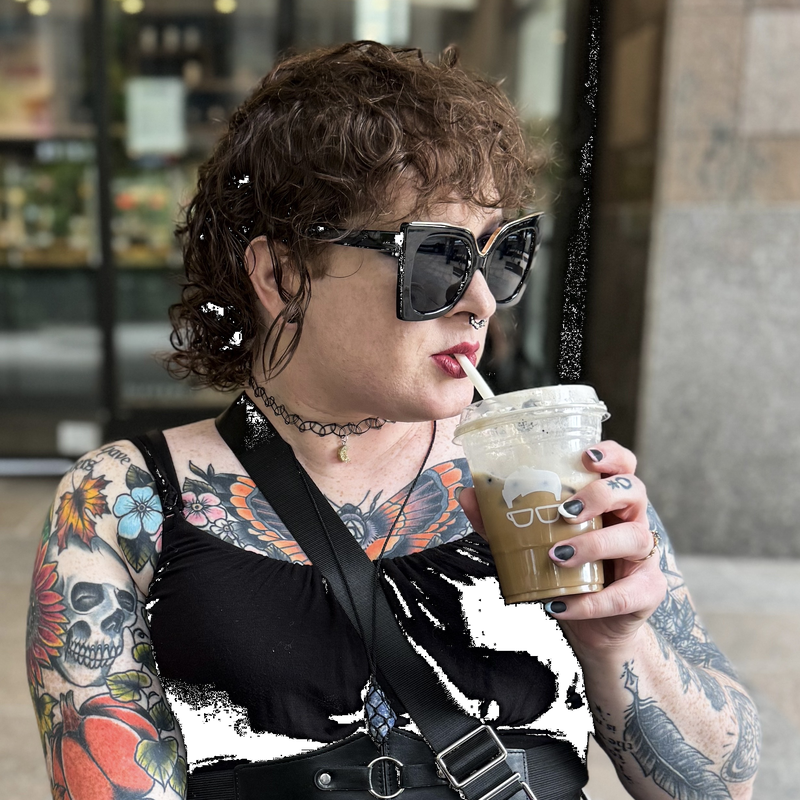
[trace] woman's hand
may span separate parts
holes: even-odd
[[[582,453],[583,464],[588,471],[600,473],[601,478],[587,485],[560,506],[566,513],[576,515],[566,520],[570,524],[584,523],[602,514],[604,528],[565,539],[552,547],[548,554],[555,564],[568,567],[575,567],[591,561],[604,560],[605,588],[599,592],[565,596],[545,605],[547,611],[562,623],[567,637],[579,655],[592,650],[626,647],[664,598],[667,587],[657,552],[649,559],[655,540],[648,523],[646,488],[635,475],[636,459],[632,452],[613,441],[604,441]],[[458,497],[475,530],[486,536],[473,490],[464,490]]]

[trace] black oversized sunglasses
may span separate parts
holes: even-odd
[[[482,271],[489,289],[499,306],[509,306],[519,300],[530,272],[539,243],[539,228],[540,212],[506,223],[491,234],[477,241],[470,230],[450,224],[430,222],[408,222],[401,225],[399,231],[366,230],[351,232],[325,225],[314,225],[308,234],[313,238],[327,240],[332,244],[375,250],[397,258],[397,318],[406,321],[430,320],[445,315],[454,307],[465,293],[476,270]]]

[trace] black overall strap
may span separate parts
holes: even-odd
[[[291,449],[244,393],[216,421],[217,429],[280,518],[330,585],[337,599],[359,632],[363,632],[368,647],[372,647],[372,608],[375,567],[322,494],[294,457]],[[463,711],[428,663],[412,646],[394,615],[382,590],[376,593],[378,637],[374,643],[375,660],[384,682],[390,685],[436,755],[437,764],[452,787],[468,800],[507,800],[522,790],[534,800],[535,796],[519,774],[512,772],[506,761],[506,751],[493,729]],[[332,542],[332,549],[317,513],[321,515]]]
[[[174,524],[175,516],[181,512],[183,504],[178,484],[177,476],[167,443],[163,433],[159,430],[153,430],[144,435],[131,437],[130,441],[139,449],[154,480],[156,489],[162,504],[166,531]]]

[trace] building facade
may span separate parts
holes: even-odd
[[[48,469],[41,459],[74,457],[103,439],[211,415],[228,399],[170,379],[155,356],[168,349],[167,308],[179,296],[180,252],[171,233],[198,168],[231,113],[280,52],[365,38],[418,47],[432,57],[450,42],[459,44],[466,64],[504,81],[532,136],[550,156],[537,204],[549,214],[540,261],[523,305],[494,324],[487,372],[499,390],[558,381],[565,290],[581,208],[591,209],[581,379],[594,384],[613,414],[606,433],[636,450],[652,497],[682,551],[800,556],[800,534],[792,521],[799,514],[800,428],[797,423],[800,273],[800,3],[794,0],[236,0],[0,0],[0,462],[6,472]]]

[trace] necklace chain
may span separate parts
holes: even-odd
[[[296,414],[289,413],[285,406],[278,403],[274,397],[267,394],[251,375],[249,383],[253,391],[274,414],[281,417],[287,425],[292,425],[302,432],[310,431],[321,437],[332,435],[342,438],[352,435],[361,435],[372,429],[380,429],[387,423],[394,424],[394,421],[375,417],[366,418],[356,423],[348,423],[341,425],[334,423],[321,423],[316,421],[304,420]]]

